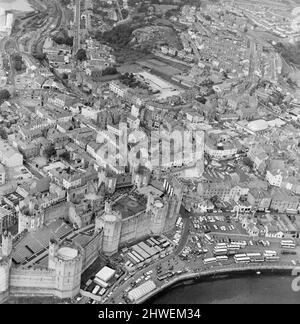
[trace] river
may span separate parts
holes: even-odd
[[[0,8],[2,8],[5,10],[11,10],[28,11],[32,11],[33,9],[30,5],[27,0],[0,0]]]
[[[300,292],[293,292],[291,287],[292,281],[296,278],[286,275],[262,274],[264,275],[241,275],[237,277],[227,277],[216,279],[203,279],[203,281],[194,283],[189,285],[181,285],[165,291],[152,299],[150,303],[157,304],[263,304],[267,303],[274,304],[300,304]]]

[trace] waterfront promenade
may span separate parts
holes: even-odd
[[[137,304],[142,304],[164,290],[178,283],[190,280],[194,280],[199,279],[203,277],[212,277],[218,275],[228,274],[241,273],[249,271],[258,272],[256,271],[271,272],[283,272],[291,273],[295,266],[290,264],[286,264],[282,263],[276,263],[254,264],[235,264],[228,266],[215,266],[208,269],[204,269],[200,272],[187,273],[180,275],[159,287],[151,292],[147,295],[140,299],[135,302]]]

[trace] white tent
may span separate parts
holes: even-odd
[[[147,281],[136,288],[130,291],[129,290],[128,297],[131,301],[135,301],[145,296],[156,288],[156,287],[155,283],[151,280],[149,280]]]

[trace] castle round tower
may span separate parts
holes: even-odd
[[[103,252],[107,255],[111,255],[115,254],[118,250],[120,240],[122,224],[122,217],[120,213],[111,209],[111,205],[108,203],[106,203],[104,212],[101,216],[96,218],[96,222],[95,229],[97,231],[103,230]]]
[[[151,214],[151,233],[155,235],[159,235],[162,234],[165,226],[166,217],[168,208],[168,204],[166,200],[159,199],[155,199],[151,205],[149,206]]]
[[[53,239],[49,246],[49,260],[48,267],[55,270],[56,274],[56,290],[55,295],[60,298],[71,298],[75,296],[79,293],[80,289],[81,276],[82,268],[83,256],[83,252],[81,248],[71,243],[69,244],[63,244],[59,246]]]

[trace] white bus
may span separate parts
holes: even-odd
[[[282,248],[293,249],[297,246],[296,245],[295,243],[283,243],[285,244],[281,244],[281,246]]]
[[[231,243],[230,246],[235,247],[237,247],[241,249],[245,247],[246,246],[236,243]]]
[[[255,262],[260,263],[265,261],[265,258],[262,256],[258,257],[255,257],[251,258],[251,262]]]
[[[214,250],[212,251],[227,251],[229,250],[225,247],[216,247],[212,249]]]
[[[246,253],[247,256],[251,258],[258,257],[262,256],[261,255],[261,253]]]
[[[265,249],[264,254],[265,258],[267,256],[276,256],[277,254],[277,252],[276,251],[266,250]]]
[[[266,258],[266,261],[272,262],[275,262],[280,260],[280,257],[278,256],[266,256],[265,260]]]
[[[283,240],[281,242],[281,248],[293,249],[297,246],[296,245],[292,240],[287,241]]]
[[[217,261],[227,261],[228,260],[228,256],[222,255],[224,256],[218,256],[216,257]]]
[[[238,257],[240,258],[235,258],[235,263],[249,263],[251,261],[249,257]]]
[[[217,261],[217,258],[213,257],[214,258],[208,258],[203,260],[203,263],[206,264],[213,263]]]
[[[225,249],[218,249],[214,248],[213,250],[213,254],[216,256],[227,255],[228,251],[225,247]]]
[[[294,243],[294,240],[290,239],[286,240],[281,240],[281,243]]]
[[[246,257],[248,256],[244,253],[245,254],[236,254],[235,253],[234,258],[239,258]]]
[[[238,245],[242,244],[246,244],[246,241],[231,241],[231,244],[240,244]]]
[[[240,246],[238,245],[230,244],[226,246],[228,247],[227,248],[231,250],[240,250]]]
[[[227,247],[227,244],[225,243],[217,243],[215,246],[215,248],[223,248]]]

